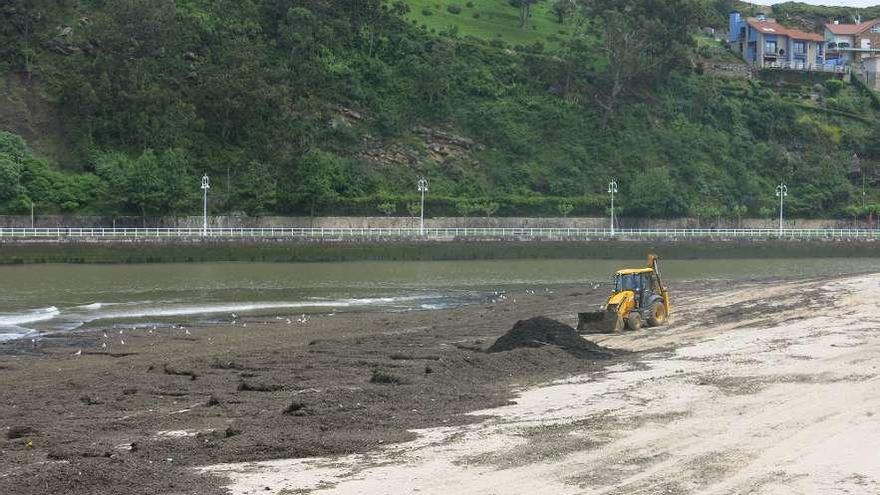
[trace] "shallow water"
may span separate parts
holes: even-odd
[[[0,340],[22,337],[34,332],[64,331],[87,326],[200,324],[226,322],[245,316],[296,318],[305,313],[376,310],[399,311],[442,308],[485,301],[506,290],[526,288],[540,289],[608,281],[614,269],[641,265],[641,260],[484,260],[478,261],[305,263],[213,263],[129,265],[64,265],[56,264],[0,267]],[[662,269],[666,281],[707,279],[732,281],[771,278],[799,278],[880,271],[880,259],[833,258],[829,259],[761,259],[664,261]]]

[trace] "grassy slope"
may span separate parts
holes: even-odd
[[[723,45],[725,43],[716,38],[700,34],[695,37],[698,51],[698,55],[710,61],[722,63],[742,63],[743,59]]]
[[[572,26],[559,24],[556,17],[550,10],[550,1],[543,0],[533,6],[528,30],[519,29],[519,9],[506,0],[470,0],[474,7],[467,7],[468,0],[406,0],[411,7],[409,18],[438,32],[446,31],[449,26],[458,26],[459,34],[463,36],[472,36],[486,40],[499,39],[513,45],[529,45],[539,41],[549,47],[558,45],[560,39],[567,37],[572,31]],[[461,14],[453,14],[447,11],[447,5],[459,5],[462,9]],[[432,15],[423,15],[426,8]]]

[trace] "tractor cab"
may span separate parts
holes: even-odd
[[[631,291],[634,296],[634,308],[642,308],[652,304],[652,296],[659,293],[660,289],[654,274],[654,270],[650,268],[644,268],[642,269],[630,269],[618,271],[615,276],[613,294]]]

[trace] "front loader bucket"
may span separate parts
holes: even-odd
[[[616,311],[595,311],[593,312],[578,313],[578,323],[577,330],[581,333],[597,334],[604,333],[614,333],[622,331],[624,323]]]

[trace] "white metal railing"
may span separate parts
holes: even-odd
[[[774,69],[813,72],[823,72],[843,74],[847,73],[849,71],[848,67],[842,65],[820,64],[807,63],[803,61],[765,61],[763,68],[766,69]]]
[[[264,228],[210,228],[206,230],[199,228],[0,228],[0,238],[201,238],[258,238],[337,239],[480,239],[484,238],[543,239],[641,238],[851,238],[880,238],[880,229],[670,229],[615,229],[613,233],[610,229],[598,228],[425,228],[423,236],[417,228],[308,228],[268,227]]]

